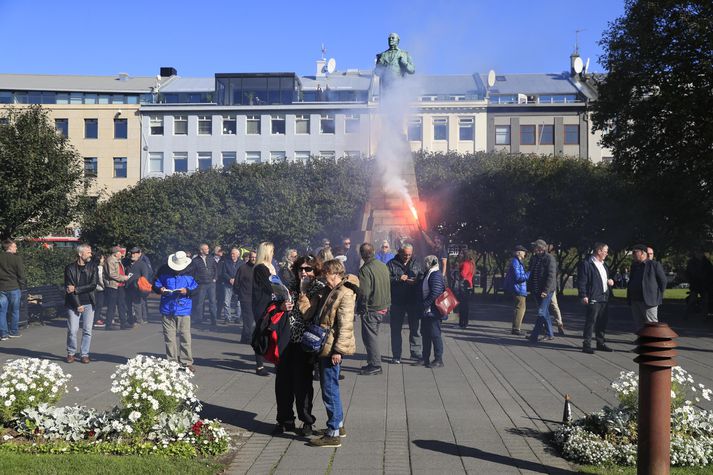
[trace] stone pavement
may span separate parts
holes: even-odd
[[[384,374],[375,376],[358,376],[357,371],[364,362],[363,347],[357,334],[359,354],[346,359],[341,390],[348,435],[339,449],[313,448],[306,445],[307,439],[292,436],[270,437],[275,418],[274,375],[262,378],[254,374],[254,362],[249,346],[239,344],[239,325],[221,325],[215,330],[194,324],[193,345],[197,373],[195,379],[206,417],[219,417],[236,436],[237,453],[228,469],[229,474],[298,473],[468,473],[490,474],[513,473],[575,473],[577,468],[553,453],[547,445],[547,433],[561,422],[564,393],[571,394],[575,418],[616,401],[608,385],[623,369],[636,371],[628,309],[622,302],[612,304],[609,327],[610,344],[616,352],[588,355],[581,353],[582,310],[573,299],[561,299],[568,336],[532,347],[523,338],[510,335],[510,301],[478,298],[472,304],[471,326],[464,331],[451,324],[444,325],[445,367],[433,370],[411,365],[408,359],[401,365],[389,365],[389,325],[382,326],[381,335]],[[34,325],[23,331],[22,338],[0,343],[0,363],[19,356],[41,357],[57,361],[73,375],[71,385],[81,389],[64,397],[62,404],[79,403],[97,408],[109,408],[118,401],[109,390],[113,368],[138,353],[163,356],[163,339],[152,300],[152,322],[130,331],[94,331],[91,364],[65,364],[65,337],[64,320],[57,319],[44,326]],[[679,304],[664,305],[660,315],[680,334],[678,363],[693,374],[697,381],[713,388],[713,320],[694,319],[686,322],[678,316],[684,308]],[[318,427],[324,427],[326,416],[319,392],[319,383],[315,383],[315,412]],[[534,320],[531,304],[523,327],[528,330]]]

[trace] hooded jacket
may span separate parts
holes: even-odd
[[[320,313],[319,323],[321,327],[330,328],[320,357],[328,357],[333,354],[352,355],[356,352],[356,343],[354,333],[354,313],[356,298],[359,288],[359,280],[355,275],[349,274],[327,295]]]

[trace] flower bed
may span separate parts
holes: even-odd
[[[99,411],[81,406],[53,406],[66,391],[66,386],[71,376],[65,375],[59,365],[38,359],[19,359],[6,364],[0,377],[0,392],[9,402],[1,413],[3,434],[0,447],[8,451],[42,453],[75,452],[126,454],[160,453],[185,456],[216,455],[228,450],[229,436],[218,420],[201,419],[199,413],[202,407],[195,394],[195,386],[191,381],[193,374],[184,370],[176,363],[157,358],[140,355],[118,367],[112,377],[112,392],[119,395],[121,403],[109,411]]]
[[[637,457],[638,429],[637,425],[638,411],[638,376],[633,372],[622,371],[618,379],[610,385],[616,393],[619,403],[618,407],[614,408],[607,406],[602,409],[557,430],[554,435],[555,444],[560,448],[564,457],[578,463],[592,465],[635,465]],[[711,390],[700,384],[696,384],[691,375],[680,367],[673,367],[672,372],[671,411],[671,464],[675,466],[705,466],[713,463],[713,412],[699,408],[695,404],[701,402],[701,398],[711,401]]]

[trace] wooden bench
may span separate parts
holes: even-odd
[[[65,312],[65,290],[63,286],[57,285],[46,285],[28,289],[26,298],[27,306],[27,318],[28,324],[34,321],[44,323],[45,318],[49,315],[53,316],[62,316]]]

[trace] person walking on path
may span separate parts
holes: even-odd
[[[6,239],[2,241],[3,252],[0,252],[0,340],[4,341],[10,338],[16,338],[20,337],[19,330],[20,308],[20,303],[22,291],[26,288],[27,281],[26,277],[24,264],[22,258],[17,255],[17,245],[12,239]],[[10,316],[10,321],[8,326],[8,312]]]
[[[237,294],[240,303],[242,322],[243,320],[240,343],[249,344],[251,340],[253,331],[255,327],[255,319],[252,308],[252,289],[254,276],[253,272],[256,260],[256,254],[253,250],[246,253],[247,258],[246,262],[238,268],[234,283],[234,290]]]
[[[470,310],[470,297],[472,293],[473,285],[473,278],[475,270],[472,253],[468,251],[461,251],[458,257],[458,264],[454,279],[456,296],[459,300],[459,304],[456,309],[459,317],[459,327],[464,329],[468,327]]]
[[[80,355],[80,361],[85,364],[91,363],[89,355],[94,317],[95,295],[98,279],[98,273],[96,265],[92,261],[92,251],[90,245],[81,244],[76,248],[77,260],[66,266],[64,271],[65,303],[68,312],[67,325],[67,363],[72,363],[76,360],[77,344],[77,332],[81,318],[82,321],[82,339]]]
[[[122,260],[122,247],[117,245],[112,247],[109,255],[105,260],[103,273],[107,311],[105,325],[106,330],[111,330],[116,309],[118,309],[121,330],[133,328],[128,320],[126,299],[125,292],[125,283],[129,278],[126,273]]]
[[[330,291],[320,312],[319,323],[321,327],[327,330],[327,337],[323,348],[319,355],[320,375],[320,380],[322,391],[322,397],[328,417],[326,429],[323,436],[309,441],[311,446],[332,448],[341,446],[340,438],[346,436],[346,431],[344,427],[344,414],[339,389],[339,377],[343,355],[353,355],[356,351],[356,344],[353,327],[356,298],[359,290],[359,282],[357,277],[351,274],[347,275],[343,264],[337,260],[331,260],[323,263],[322,271]]]
[[[388,263],[391,287],[391,302],[390,319],[392,358],[397,361],[401,361],[402,343],[402,328],[405,318],[407,318],[409,330],[409,342],[411,358],[420,361],[422,357],[421,335],[419,329],[422,314],[420,285],[423,275],[421,265],[413,255],[413,245],[406,243],[398,251],[397,256]]]
[[[191,321],[192,297],[199,286],[191,274],[189,267],[191,260],[184,251],[179,251],[168,256],[167,263],[158,270],[153,286],[154,291],[161,296],[159,309],[161,314],[166,354],[167,359],[177,362],[194,373],[191,338]],[[179,343],[177,348],[177,338]]]
[[[511,334],[515,335],[522,335],[521,325],[526,311],[527,283],[531,273],[525,271],[523,261],[527,252],[525,246],[517,245],[513,251],[513,256],[506,274],[504,287],[505,291],[513,296],[514,304],[514,311]]]
[[[546,339],[551,340],[554,338],[549,310],[549,305],[556,288],[556,280],[557,264],[555,258],[547,252],[548,247],[546,241],[539,239],[532,243],[534,254],[531,259],[530,264],[530,287],[538,306],[538,316],[531,334],[527,339],[532,343],[537,343],[540,332],[544,330],[546,333]]]
[[[658,322],[658,306],[663,303],[663,295],[666,288],[667,279],[662,267],[658,262],[648,259],[646,246],[638,244],[633,247],[631,273],[627,290],[627,300],[631,308],[635,331],[642,327],[647,322]]]
[[[442,273],[439,269],[439,257],[434,255],[429,255],[424,260],[424,265],[426,272],[422,285],[423,310],[422,319],[423,351],[423,364],[428,368],[444,367],[443,358],[443,344],[441,334],[441,327],[442,315],[435,305],[435,301],[445,290],[445,284]],[[433,347],[434,353],[434,360],[430,362],[431,347]]]
[[[359,282],[360,294],[357,303],[362,322],[361,330],[363,340],[367,355],[367,365],[362,367],[360,373],[362,375],[373,375],[382,373],[381,362],[381,356],[378,339],[380,325],[388,310],[391,303],[391,293],[389,277],[389,271],[386,265],[376,259],[373,245],[369,243],[362,243],[359,249],[360,258],[365,262],[359,270]],[[398,365],[398,359],[392,362]]]
[[[217,264],[214,256],[210,256],[210,249],[207,243],[202,243],[199,248],[199,254],[192,260],[191,267],[194,278],[198,285],[198,289],[195,300],[193,303],[193,319],[197,322],[205,323],[204,309],[204,305],[206,298],[208,301],[210,320],[210,324],[214,326],[217,324],[217,302],[216,298]]]
[[[594,244],[594,251],[590,256],[581,262],[578,272],[578,293],[582,303],[585,307],[585,322],[583,334],[583,353],[594,354],[591,344],[592,335],[594,331],[596,342],[597,351],[611,352],[613,350],[605,344],[605,333],[608,320],[608,302],[614,282],[610,277],[609,269],[604,263],[608,253],[608,245],[600,242]]]

